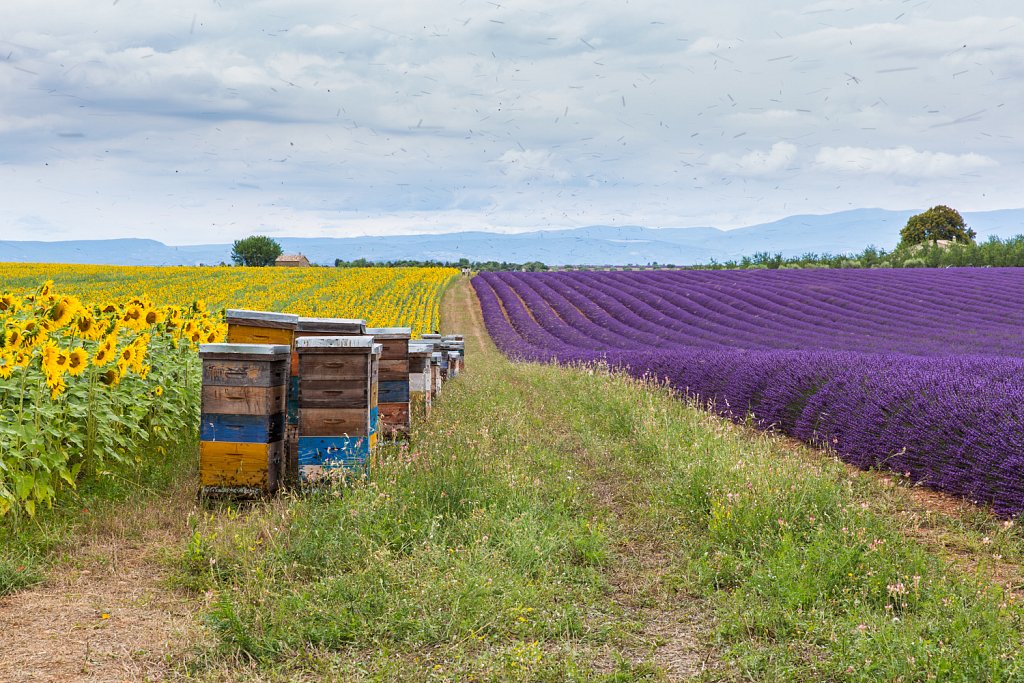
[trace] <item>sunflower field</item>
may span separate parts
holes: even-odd
[[[169,444],[197,430],[201,381],[197,345],[222,341],[226,335],[224,308],[271,310],[309,316],[365,318],[371,326],[411,326],[415,336],[437,329],[440,296],[459,271],[439,268],[295,269],[255,268],[144,268],[27,264],[0,264],[0,517],[10,512],[34,515],[39,506],[51,504],[64,488],[74,488],[82,476],[116,476],[117,468],[142,466],[166,453]]]

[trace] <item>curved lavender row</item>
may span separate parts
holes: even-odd
[[[649,332],[661,326],[662,333],[671,331],[678,343],[666,342],[666,346],[712,343],[751,348],[841,348],[882,352],[895,351],[925,355],[944,355],[951,349],[989,355],[1024,355],[1024,341],[1020,332],[1024,327],[1024,280],[1014,275],[1015,288],[999,297],[996,311],[1006,323],[980,322],[971,310],[961,309],[962,314],[937,316],[927,307],[949,299],[951,271],[941,271],[945,278],[924,280],[911,289],[903,282],[886,282],[891,271],[868,272],[881,281],[880,292],[909,311],[924,306],[925,313],[882,316],[873,315],[868,305],[851,325],[845,325],[832,314],[826,319],[809,304],[792,306],[793,314],[780,331],[776,325],[766,325],[762,328],[734,321],[742,316],[733,308],[698,305],[692,299],[683,301],[668,286],[652,305],[636,298],[643,285],[636,286],[634,292],[624,292],[621,284],[608,285],[609,276],[639,276],[639,273],[505,274],[487,276],[515,285],[522,276],[536,278],[573,277],[572,284],[578,291],[589,293],[604,313],[583,312],[592,320],[629,320],[627,331],[618,333],[626,341],[637,337],[628,331],[629,325]],[[781,285],[759,278],[765,284],[756,292],[748,288],[723,289],[721,296],[736,295],[757,305],[796,293],[788,290],[796,283],[784,271],[767,273],[780,276]],[[822,277],[834,274],[816,270],[817,282],[830,284],[829,299],[844,293]],[[997,286],[1008,270],[986,269],[987,273],[1000,276],[988,284]],[[736,275],[750,276],[754,273],[739,271]]]
[[[758,425],[833,448],[845,460],[860,467],[885,467],[942,490],[993,506],[997,514],[1012,515],[1024,511],[1024,358],[1024,327],[1014,326],[1024,320],[1024,272],[988,269],[969,273],[968,300],[973,308],[950,309],[943,300],[958,282],[954,272],[918,271],[893,277],[894,271],[871,271],[856,278],[829,278],[839,272],[820,271],[776,279],[763,272],[730,287],[728,272],[688,279],[701,301],[717,288],[731,303],[697,307],[678,272],[661,282],[659,273],[488,274],[474,279],[488,329],[500,349],[513,358],[546,362],[607,362],[634,375],[665,379],[678,391],[698,396],[718,412],[739,420],[752,413]],[[787,323],[779,304],[789,293],[798,304],[785,340],[768,338],[751,321],[760,300],[775,308],[775,324]],[[853,311],[859,330],[844,324],[842,333],[826,320],[814,325],[812,289],[823,284],[822,308]],[[886,317],[857,309],[858,300],[887,298]],[[803,337],[805,349],[787,350],[772,346]],[[887,344],[915,354],[884,352]],[[730,326],[729,316],[749,318]],[[856,343],[867,352],[848,350]],[[641,317],[628,306],[644,310]]]

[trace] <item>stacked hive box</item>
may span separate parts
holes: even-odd
[[[298,321],[295,334],[296,340],[303,337],[314,336],[334,337],[339,336],[360,336],[365,334],[365,321],[360,319],[324,318],[300,317]],[[298,482],[298,437],[297,433],[298,413],[298,405],[299,365],[297,352],[293,346],[291,369],[291,383],[294,388],[296,427],[292,426],[287,443],[289,454],[288,460],[295,463],[296,469],[294,475]]]
[[[334,470],[365,465],[376,443],[376,371],[382,349],[370,336],[343,336],[327,337],[307,336],[296,340],[299,370],[299,409],[298,452],[299,474],[302,481],[311,482],[330,474]]]
[[[410,406],[410,389],[409,342],[411,335],[411,329],[407,327],[394,327],[390,328],[367,328],[366,333],[373,336],[375,341],[383,346],[380,362],[379,381],[379,392],[380,427],[382,432],[390,437],[407,436],[411,427]]]
[[[443,341],[449,343],[452,350],[458,351],[460,360],[459,365],[459,371],[463,370],[465,355],[465,344],[464,335],[460,334],[452,334],[443,337]]]
[[[431,354],[431,388],[432,398],[436,399],[439,395],[442,387],[442,378],[441,373],[442,353],[434,350]]]
[[[294,355],[293,345],[299,316],[281,313],[235,309],[228,309],[225,314],[228,327],[227,343],[244,344],[280,344],[289,346],[290,352]],[[298,387],[294,362],[288,384],[283,464],[282,469],[282,484],[290,486],[297,484],[297,466],[295,456]]]
[[[411,342],[409,346],[409,378],[410,400],[410,412],[415,419],[422,419],[428,417],[432,406],[431,378],[432,373],[430,360],[433,350],[432,344],[417,342]]]
[[[203,377],[201,417],[200,470],[201,495],[222,494],[248,496],[275,492],[281,484],[281,465],[284,449],[283,439],[290,347],[285,345],[242,344],[208,344],[200,346]]]

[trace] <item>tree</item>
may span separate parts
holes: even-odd
[[[967,227],[963,218],[955,209],[942,205],[938,205],[922,213],[912,216],[901,231],[901,240],[900,247],[907,247],[923,243],[928,241],[947,240],[969,244],[973,244],[977,232]]]
[[[277,241],[265,236],[251,236],[247,238],[234,241],[231,256],[235,264],[245,266],[269,266],[274,264],[276,259],[284,252]]]

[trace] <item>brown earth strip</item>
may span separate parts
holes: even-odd
[[[194,477],[186,477],[183,485],[166,495],[122,507],[110,515],[90,523],[80,531],[81,544],[53,567],[45,583],[0,599],[0,681],[7,683],[150,681],[168,680],[188,648],[203,637],[196,615],[204,605],[180,591],[169,588],[165,554],[179,551],[188,533],[187,515],[194,505]]]

